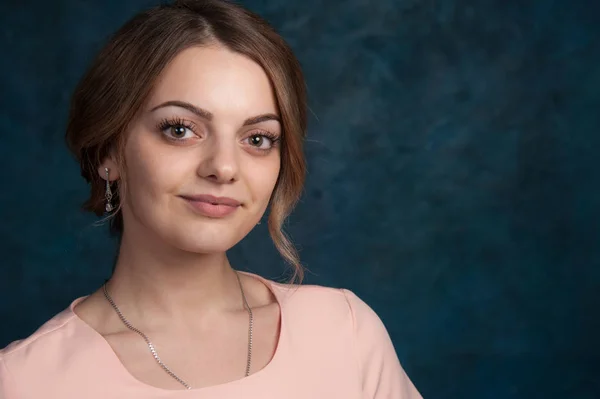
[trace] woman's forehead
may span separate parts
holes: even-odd
[[[276,104],[271,83],[267,75],[261,66],[249,58],[241,54],[233,52],[221,46],[209,46],[188,48],[177,55],[167,66],[158,78],[150,99],[150,108],[166,101],[184,101],[205,109],[218,116],[222,112],[229,112],[236,111],[244,113],[277,113]]]

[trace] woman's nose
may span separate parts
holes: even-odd
[[[238,179],[239,168],[237,156],[238,147],[234,140],[227,140],[215,137],[206,149],[197,171],[199,176],[212,180],[219,183],[232,183]]]

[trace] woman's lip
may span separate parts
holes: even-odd
[[[199,202],[203,202],[211,204],[222,205],[226,205],[232,207],[237,207],[241,205],[241,203],[233,198],[225,197],[216,197],[211,195],[205,194],[199,195],[182,195],[181,197],[190,201]]]
[[[234,212],[242,204],[238,201],[227,197],[217,197],[210,195],[186,195],[181,196],[188,204],[192,206],[195,211],[205,216],[213,218],[219,218],[227,216]]]
[[[233,206],[222,204],[216,204],[208,202],[202,201],[193,200],[188,198],[184,198],[187,203],[197,212],[205,216],[213,218],[221,218],[229,215],[236,211],[240,206]]]

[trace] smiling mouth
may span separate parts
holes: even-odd
[[[234,199],[226,197],[217,197],[209,195],[196,195],[192,196],[181,196],[197,213],[210,218],[222,218],[232,214],[242,205],[240,202]]]

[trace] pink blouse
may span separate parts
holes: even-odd
[[[262,281],[271,289],[280,306],[281,318],[279,341],[273,358],[264,368],[246,377],[227,383],[188,390],[172,390],[153,387],[134,378],[125,368],[106,340],[73,312],[74,306],[86,297],[81,297],[74,300],[69,307],[52,318],[26,339],[15,341],[0,351],[0,399],[107,399],[112,398],[143,399],[210,399],[240,398],[251,399],[315,399],[319,398],[352,399],[413,399],[421,397],[401,367],[386,328],[374,311],[351,291],[314,285],[304,285],[298,288],[268,280],[254,274],[247,273]]]

